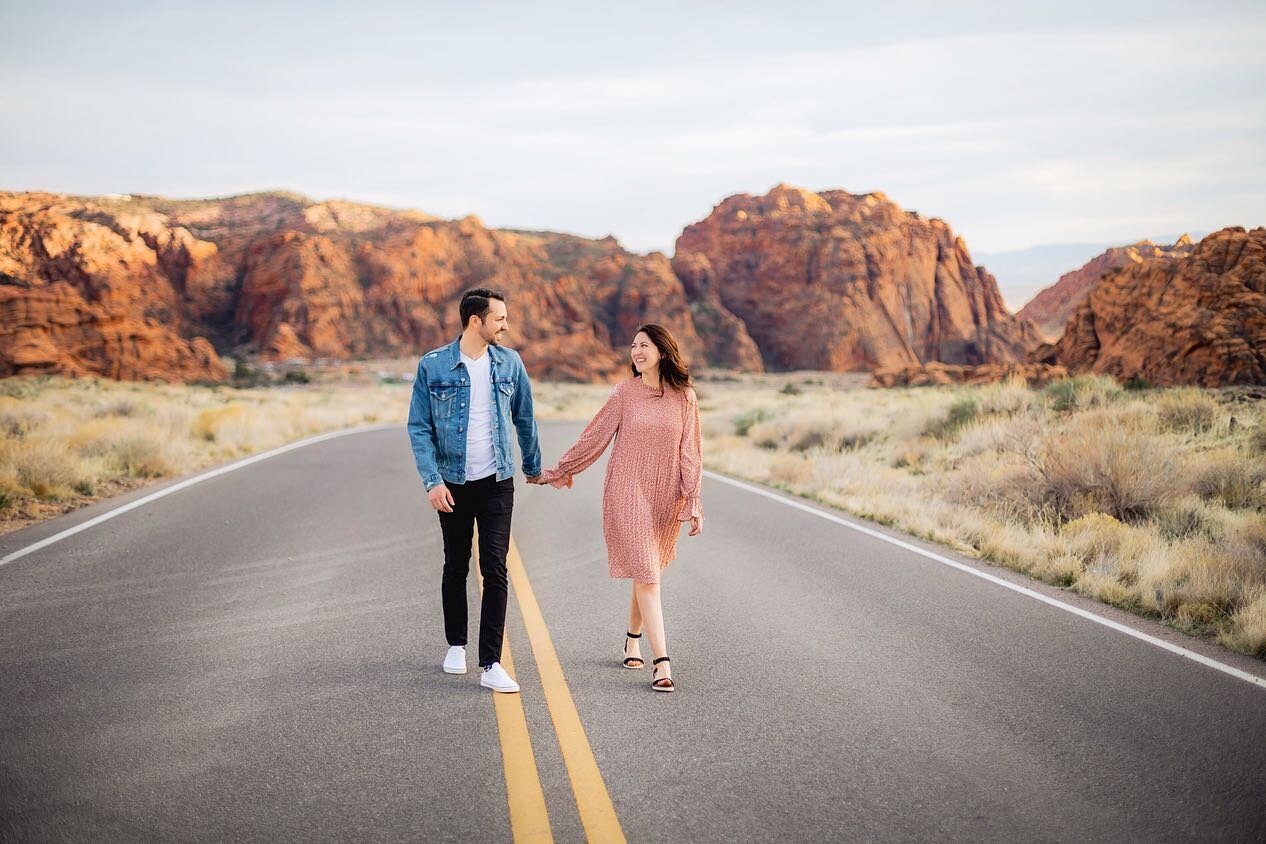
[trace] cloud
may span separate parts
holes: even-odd
[[[997,17],[969,5],[952,15],[925,10],[926,21],[905,25],[879,17],[763,17],[741,6],[722,22],[680,15],[672,32],[624,16],[624,39],[606,34],[589,18],[487,12],[479,28],[456,13],[400,14],[375,30],[318,8],[298,18],[271,10],[252,22],[213,17],[177,49],[151,45],[189,18],[169,14],[131,25],[105,23],[111,52],[77,29],[65,37],[77,54],[39,61],[16,46],[0,63],[10,84],[0,87],[0,180],[6,185],[82,192],[135,191],[184,195],[269,187],[390,202],[452,217],[475,212],[491,224],[617,235],[633,249],[670,249],[677,232],[729,193],[761,191],[783,180],[815,189],[882,190],[907,207],[945,218],[977,249],[997,250],[1067,238],[1109,241],[1119,234],[1255,223],[1266,191],[1266,106],[1257,81],[1266,76],[1266,16],[1250,7],[1225,6],[1198,14],[1172,4],[1152,4],[1104,21],[1085,7],[1070,7],[1059,26],[1011,10]],[[291,28],[272,40],[257,30],[240,43],[230,33],[250,23]]]

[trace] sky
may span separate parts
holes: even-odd
[[[0,0],[0,189],[202,197],[274,189],[416,209],[449,218],[475,214],[488,225],[616,236],[628,249],[671,253],[677,234],[730,194],[763,192],[783,182],[814,190],[882,191],[903,207],[946,220],[975,253],[1067,242],[1126,243],[1156,233],[1266,225],[1266,2],[1249,2],[877,3],[724,2],[554,3],[77,3]]]

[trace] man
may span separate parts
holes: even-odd
[[[510,537],[515,467],[510,427],[516,430],[528,482],[535,482],[541,473],[541,458],[529,381],[519,354],[500,345],[508,327],[504,295],[484,287],[464,292],[459,308],[464,331],[455,342],[425,354],[420,360],[413,386],[408,428],[416,463],[432,507],[438,511],[444,546],[442,602],[449,649],[442,668],[450,674],[466,674],[467,611],[466,588],[474,524],[478,524],[480,565],[483,581],[478,657],[482,686],[498,692],[515,693],[520,688],[500,664],[508,590],[506,562]]]

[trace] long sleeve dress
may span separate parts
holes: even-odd
[[[665,386],[663,392],[645,385],[639,376],[619,383],[575,443],[561,456],[556,467],[543,471],[542,480],[557,487],[566,485],[567,478],[584,470],[599,458],[614,437],[615,444],[606,468],[603,493],[603,526],[611,577],[658,584],[662,570],[674,559],[681,522],[704,515],[700,498],[702,474],[701,439],[697,397],[692,388],[681,391]]]

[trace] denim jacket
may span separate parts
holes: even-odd
[[[407,426],[418,471],[428,491],[441,483],[461,484],[466,481],[466,433],[469,425],[470,377],[461,359],[459,338],[451,344],[427,353],[420,359],[414,381]],[[497,481],[513,477],[516,471],[514,454],[510,434],[511,425],[515,429],[523,458],[525,475],[532,477],[541,474],[541,457],[530,386],[526,371],[518,352],[491,344],[487,350],[493,384],[493,433]]]

